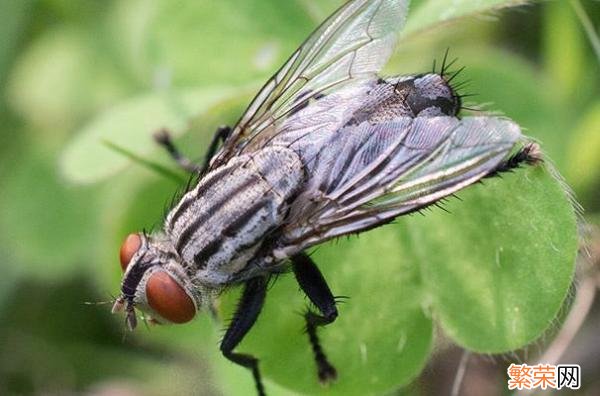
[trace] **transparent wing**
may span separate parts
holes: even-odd
[[[341,7],[319,27],[312,34],[265,85],[254,99],[211,164],[212,168],[218,166],[245,148],[254,140],[265,143],[269,137],[279,133],[281,121],[298,110],[306,107],[311,100],[323,96],[340,88],[367,79],[372,79],[386,63],[391,55],[399,32],[403,28],[407,12],[408,0],[353,0]],[[255,143],[254,148],[261,145]]]
[[[461,120],[451,117],[420,117],[415,119],[401,118],[377,124],[364,123],[330,134],[327,149],[314,153],[305,153],[312,177],[306,190],[292,209],[285,235],[291,247],[303,249],[331,238],[368,229],[437,201],[475,182],[491,172],[508,156],[522,137],[520,129],[513,121],[491,117],[468,117]]]

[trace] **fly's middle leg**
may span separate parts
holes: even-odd
[[[194,162],[181,153],[179,149],[175,145],[172,140],[171,134],[167,130],[163,129],[154,134],[155,141],[166,150],[173,160],[184,170],[191,173],[204,173],[208,168],[211,159],[217,151],[220,143],[224,142],[229,135],[231,128],[228,126],[220,126],[213,136],[203,164],[201,165]]]
[[[297,281],[301,288],[310,300],[319,310],[320,314],[316,313],[309,309],[305,315],[306,325],[306,329],[313,351],[319,379],[322,383],[327,383],[337,378],[337,371],[329,361],[322,347],[317,334],[317,328],[332,323],[337,318],[338,314],[335,298],[331,292],[324,278],[315,264],[306,253],[301,253],[291,258],[293,270]]]

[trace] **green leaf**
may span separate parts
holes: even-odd
[[[431,351],[433,317],[453,340],[470,350],[488,353],[507,352],[523,346],[539,337],[555,319],[571,284],[577,247],[576,221],[572,205],[558,181],[540,166],[529,168],[473,186],[459,194],[460,199],[450,199],[444,206],[451,214],[438,209],[399,219],[398,223],[363,234],[359,237],[329,243],[317,249],[313,257],[322,270],[335,295],[346,295],[352,297],[345,303],[339,305],[340,315],[337,321],[320,332],[324,347],[339,373],[338,382],[325,389],[318,384],[312,355],[300,313],[307,304],[292,276],[282,276],[268,293],[266,305],[256,325],[241,345],[240,350],[257,355],[266,376],[278,384],[303,394],[357,395],[382,394],[406,384],[422,370]],[[230,317],[237,294],[231,293],[225,297],[225,317]]]
[[[600,149],[600,102],[596,102],[589,110],[584,113],[582,118],[572,133],[571,143],[568,152],[568,158],[570,158],[566,173],[573,184],[575,191],[592,195],[591,199],[597,197],[597,191],[592,188],[600,183]]]
[[[120,171],[130,163],[129,158],[108,148],[103,142],[109,142],[141,157],[149,158],[159,148],[152,138],[152,134],[162,128],[167,128],[175,137],[187,130],[191,119],[209,111],[210,109],[235,93],[235,89],[228,88],[206,88],[173,92],[150,93],[120,104],[100,115],[83,129],[67,146],[61,157],[61,168],[65,176],[71,180],[80,183],[92,183],[106,178]]]
[[[162,165],[147,159],[141,157],[136,154],[113,143],[109,141],[102,141],[106,146],[115,152],[127,158],[133,162],[145,167],[175,182],[182,183],[186,180],[177,173],[166,167]]]
[[[566,296],[572,281],[578,240],[576,218],[572,204],[566,196],[560,183],[541,166],[518,170],[512,174],[486,181],[459,194],[461,200],[449,200],[444,206],[451,214],[435,210],[423,219],[411,218],[408,223],[413,244],[417,252],[427,290],[436,317],[450,337],[468,349],[485,353],[501,353],[519,348],[538,338],[555,318]]]
[[[33,128],[40,139],[62,140],[81,119],[95,112],[127,94],[130,86],[120,73],[115,72],[107,54],[93,50],[100,45],[94,33],[82,28],[60,26],[53,29],[48,29],[27,47],[17,58],[8,82],[7,101]]]
[[[217,1],[209,0],[172,2],[165,0],[160,0],[149,4],[144,1],[117,3],[112,24],[115,41],[135,77],[149,87],[155,85],[156,76],[165,75],[176,86],[212,84],[219,81],[233,84],[251,81],[259,77],[265,79],[284,61],[311,30],[311,23],[297,2],[273,0],[253,1]]]
[[[8,209],[0,211],[0,244],[8,247],[16,262],[20,262],[17,271],[31,277],[40,277],[46,279],[58,279],[75,270],[81,270],[87,262],[87,255],[96,235],[95,190],[76,190],[71,186],[65,186],[54,165],[54,152],[40,154],[29,150],[21,154],[28,160],[13,164],[0,186],[2,193],[2,202]]]
[[[6,73],[11,63],[24,30],[30,19],[30,12],[33,2],[32,0],[23,0],[18,2],[0,1],[0,35],[3,39],[0,42],[0,84],[4,84]]]
[[[190,389],[206,388],[210,374],[200,364],[201,353],[193,355],[186,351],[176,351],[172,348],[162,349],[155,344],[132,343],[129,334],[126,338],[121,323],[116,324],[110,312],[110,306],[83,304],[97,298],[89,278],[82,276],[72,278],[68,276],[61,281],[53,282],[34,282],[30,276],[13,285],[15,289],[0,313],[3,325],[0,329],[0,374],[4,381],[2,385],[3,394],[29,394],[43,388],[56,394],[81,393],[88,389],[109,394],[182,395],[190,394]],[[172,384],[174,376],[178,378],[177,385]]]
[[[550,87],[555,95],[559,95],[567,101],[575,95],[581,95],[581,80],[585,78],[585,60],[587,48],[587,44],[578,19],[567,1],[550,2],[545,8],[544,23],[544,53],[547,70],[551,77],[552,83]]]
[[[412,11],[404,31],[405,36],[420,30],[424,30],[449,21],[467,16],[489,12],[503,8],[512,7],[531,2],[527,0],[480,0],[476,1],[470,0],[455,0],[449,3],[447,0],[422,0],[420,1],[411,1],[411,7]]]

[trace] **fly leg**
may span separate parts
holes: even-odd
[[[293,270],[297,281],[300,287],[311,301],[319,310],[320,314],[316,313],[309,309],[305,314],[306,326],[306,330],[312,347],[317,368],[318,378],[323,384],[337,379],[337,371],[329,362],[321,346],[317,333],[317,327],[328,325],[334,321],[338,315],[335,298],[331,292],[323,276],[315,264],[309,256],[304,253],[300,253],[291,258]]]
[[[204,173],[208,168],[210,160],[216,152],[220,142],[224,142],[232,129],[228,126],[220,126],[213,136],[206,155],[203,165],[201,166],[183,155],[175,145],[172,140],[171,135],[167,130],[163,129],[154,134],[154,139],[160,146],[164,147],[173,159],[182,169],[191,173]]]
[[[541,149],[537,143],[529,143],[516,153],[504,161],[497,165],[495,169],[485,176],[487,178],[497,176],[505,172],[509,172],[519,167],[523,164],[531,165],[535,165],[543,161]]]
[[[220,345],[220,350],[226,358],[235,363],[251,370],[253,375],[259,396],[265,396],[265,392],[258,366],[258,359],[251,355],[232,352],[241,341],[254,324],[263,306],[266,294],[267,286],[267,279],[263,278],[254,278],[247,282],[235,313],[231,322]]]
[[[231,127],[227,126],[219,126],[213,136],[207,152],[205,158],[202,168],[200,169],[200,173],[204,174],[208,168],[211,160],[214,155],[215,155],[220,143],[224,143],[227,138],[231,132]]]

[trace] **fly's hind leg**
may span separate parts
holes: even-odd
[[[245,286],[243,293],[235,313],[222,341],[220,346],[220,350],[226,358],[235,363],[251,370],[254,378],[257,391],[259,396],[265,396],[265,392],[258,365],[259,360],[252,355],[232,352],[242,340],[254,324],[263,306],[266,294],[267,286],[267,279],[263,278],[255,278],[248,281]]]
[[[317,334],[317,328],[332,323],[337,318],[338,314],[335,298],[331,292],[324,278],[315,264],[309,256],[303,253],[291,257],[293,271],[300,287],[311,301],[319,310],[320,314],[316,313],[309,309],[305,315],[306,325],[306,329],[313,351],[319,379],[322,383],[327,383],[337,378],[337,371],[328,360],[323,350]]]
[[[535,165],[543,161],[541,149],[537,143],[533,142],[526,145],[513,155],[498,165],[487,175],[485,177],[487,178],[497,176],[502,173],[509,172],[519,167],[523,164],[531,165]]]
[[[166,149],[168,153],[179,166],[184,170],[193,173],[204,173],[208,168],[210,160],[215,154],[220,143],[225,141],[232,129],[228,126],[220,126],[213,136],[203,164],[201,165],[197,164],[182,154],[172,141],[171,135],[167,130],[163,129],[154,134],[154,139],[158,144]]]

